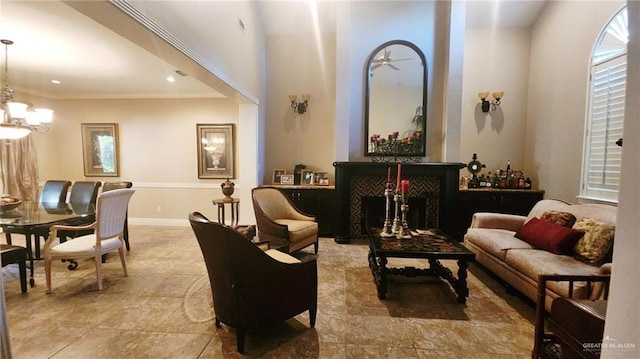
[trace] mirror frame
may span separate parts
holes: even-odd
[[[425,56],[418,46],[408,41],[404,40],[393,40],[384,43],[373,50],[367,59],[364,71],[365,83],[364,92],[364,121],[365,125],[364,132],[364,155],[370,157],[422,157],[426,156],[426,146],[427,138],[426,134],[427,114],[427,90],[428,68]],[[377,54],[385,48],[392,45],[403,45],[409,47],[417,53],[423,65],[423,73],[422,114],[423,118],[422,127],[423,145],[420,151],[412,153],[392,152],[382,154],[369,151],[369,143],[370,139],[369,128],[369,118],[371,65]]]

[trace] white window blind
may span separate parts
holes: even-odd
[[[607,60],[592,67],[590,95],[590,113],[587,134],[582,196],[597,199],[616,201],[620,182],[622,148],[615,143],[623,136],[623,129],[626,82],[626,54],[611,59]]]

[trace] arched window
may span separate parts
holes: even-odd
[[[620,180],[622,147],[615,143],[623,136],[623,127],[625,103],[627,56],[628,28],[627,7],[618,12],[607,25],[597,40],[591,61],[589,97],[583,165],[581,197],[600,200],[617,202]]]

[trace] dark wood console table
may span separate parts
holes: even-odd
[[[459,199],[455,207],[454,222],[454,228],[448,232],[455,240],[462,241],[464,236],[472,221],[473,214],[477,212],[487,212],[511,214],[522,215],[526,216],[537,202],[543,199],[545,190],[538,190],[480,188],[476,189],[463,189],[459,190]]]

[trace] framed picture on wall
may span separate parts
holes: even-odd
[[[119,177],[119,148],[118,127],[117,123],[81,123],[83,154],[84,175],[88,177]]]
[[[205,179],[228,178],[234,178],[235,174],[234,169],[235,154],[234,139],[234,124],[196,124],[197,138],[198,178]]]
[[[284,174],[286,174],[286,170],[284,169],[274,169],[273,172],[272,183],[275,184],[281,184],[281,176]]]

